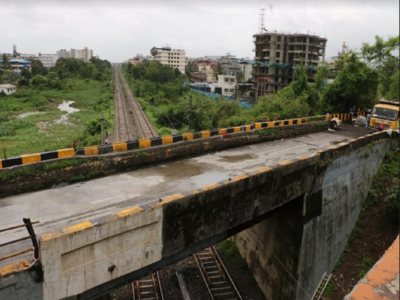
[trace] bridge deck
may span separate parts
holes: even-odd
[[[131,206],[138,205],[145,206],[165,196],[177,193],[182,193],[268,166],[273,165],[280,161],[292,159],[302,155],[314,155],[317,150],[326,146],[346,141],[368,133],[367,129],[351,126],[345,126],[340,130],[333,132],[327,131],[299,137],[246,146],[182,160],[144,169],[124,173],[61,187],[0,199],[0,228],[6,227],[21,223],[22,217],[28,217],[32,220],[39,220],[41,224],[35,225],[35,230],[38,236],[51,232],[88,220],[96,220]],[[27,235],[26,228],[0,233],[0,243],[19,238]],[[29,247],[31,242],[27,240],[16,244],[0,248],[0,256]],[[19,256],[12,259],[0,262],[0,267],[19,260],[25,257]]]

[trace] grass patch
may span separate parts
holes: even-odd
[[[78,141],[77,147],[100,144],[100,113],[104,112],[106,119],[106,131],[111,133],[113,128],[114,110],[114,103],[110,97],[111,93],[107,83],[92,80],[68,79],[67,89],[46,89],[22,88],[15,94],[1,98],[0,103],[0,149],[6,148],[8,157],[18,156],[23,154],[43,152],[72,147],[74,140]],[[67,112],[58,111],[57,106],[65,100],[70,100],[75,102],[71,105],[81,111],[69,114],[67,124],[56,121]],[[28,116],[22,119],[18,118],[19,114],[26,112],[35,112],[37,111],[42,113]],[[107,113],[110,108],[111,114]]]
[[[224,254],[225,257],[230,260],[233,265],[236,269],[246,269],[248,268],[246,262],[241,256],[234,242],[233,242],[229,240],[224,240],[218,244],[219,247]]]

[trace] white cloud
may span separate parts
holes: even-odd
[[[259,8],[266,7],[265,27],[270,30],[314,33],[328,38],[327,51],[328,56],[336,55],[344,41],[352,48],[360,48],[363,42],[373,42],[375,35],[388,36],[399,35],[399,2],[390,0],[376,1],[369,0],[363,1],[262,1],[255,0],[241,1],[185,1],[181,0],[159,1],[126,1],[116,0],[111,2],[85,1],[85,6],[77,1],[4,1],[0,2],[0,31],[2,35],[0,42],[0,52],[11,52],[13,43],[18,46],[18,51],[22,53],[55,53],[58,49],[82,48],[86,46],[92,49],[96,55],[114,62],[122,61],[138,53],[149,54],[151,47],[169,44],[173,47],[185,49],[189,57],[223,54],[229,52],[240,57],[253,57],[252,35],[257,33]],[[271,10],[267,4],[273,5]]]

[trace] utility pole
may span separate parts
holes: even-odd
[[[140,97],[142,97],[142,86],[143,82],[141,77],[140,93]]]
[[[258,104],[258,93],[259,85],[259,81],[257,80],[256,88],[255,99],[256,99],[255,104]]]
[[[192,105],[192,97],[190,94],[189,99],[189,112],[188,119],[189,133],[191,130],[191,121]]]
[[[156,83],[154,83],[153,99],[153,103],[154,107],[153,106],[154,111],[154,115],[155,115],[156,109]]]
[[[104,145],[104,123],[105,117],[104,119],[104,114],[102,111],[100,120],[101,122],[101,145]]]
[[[109,90],[109,116],[111,116],[111,100],[112,92],[111,94],[112,88],[112,80],[110,80],[109,87],[110,87]]]

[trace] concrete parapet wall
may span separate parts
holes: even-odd
[[[59,232],[42,236],[40,245],[40,249],[44,274],[45,289],[43,295],[43,299],[61,299],[81,293],[104,283],[161,260],[162,254],[162,247],[161,226],[162,214],[161,209],[149,209],[145,211],[139,207],[134,207],[117,213],[102,223],[98,224],[87,221],[65,229]]]
[[[299,125],[289,125],[277,128],[273,127],[250,131],[239,131],[235,133],[227,133],[219,132],[223,135],[214,135],[210,132],[202,134],[203,138],[192,140],[189,135],[186,142],[182,136],[180,141],[170,144],[118,153],[112,153],[95,156],[77,156],[51,161],[45,161],[0,170],[0,197],[23,192],[29,192],[40,189],[48,188],[61,183],[70,183],[108,175],[114,173],[137,169],[149,165],[162,163],[171,160],[180,159],[185,157],[201,155],[210,152],[278,139],[292,137],[326,130],[329,126],[329,121],[321,121],[323,122],[307,123]],[[98,152],[97,148],[92,151]]]
[[[275,165],[204,187],[186,194],[177,194],[164,198],[147,208],[134,207],[120,212],[104,220],[95,222],[88,221],[49,235],[43,236],[40,242],[44,277],[44,299],[58,299],[80,294],[80,299],[92,299],[116,287],[133,278],[137,272],[145,270],[149,271],[178,260],[196,251],[235,234],[273,216],[278,210],[282,211],[288,205],[295,205],[294,212],[300,213],[300,220],[305,227],[318,218],[323,219],[322,210],[322,198],[318,196],[303,196],[308,194],[313,195],[324,187],[328,189],[328,184],[323,184],[324,180],[334,174],[327,170],[338,164],[342,160],[357,156],[361,167],[370,164],[370,160],[380,162],[374,157],[383,157],[390,146],[390,138],[386,132],[382,132],[330,147],[311,156],[303,156],[290,161],[283,161]],[[307,254],[306,245],[314,234],[305,230],[302,238],[298,245],[290,244],[292,251],[297,251],[298,259],[284,261],[300,281],[304,282],[304,271],[313,264],[320,265],[310,277],[309,283],[314,278],[318,278],[320,270],[325,269],[325,262],[316,261]],[[325,245],[321,255],[328,255],[340,250],[345,233],[337,235],[337,242],[329,244],[322,232],[315,245]],[[342,215],[340,207],[335,206],[330,209],[332,216]],[[292,233],[303,227],[294,222],[292,228]],[[353,222],[354,214],[348,214],[349,224]],[[325,218],[322,231],[329,222],[329,218]],[[298,207],[298,199],[306,200]],[[341,193],[339,199],[331,201],[343,201]],[[369,156],[365,155],[366,151],[370,151]],[[276,242],[281,237],[277,234]],[[350,204],[353,199],[347,198]],[[304,286],[311,287],[311,283]],[[337,234],[331,231],[332,236]],[[313,257],[318,257],[316,252]]]

